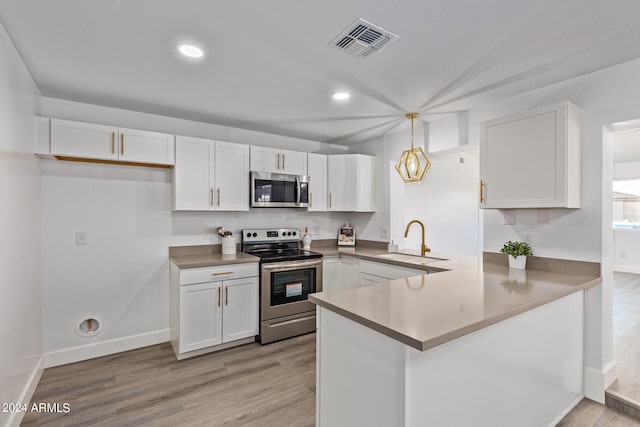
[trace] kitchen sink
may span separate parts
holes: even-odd
[[[402,253],[390,253],[386,254],[378,255],[379,258],[387,259],[415,264],[426,265],[432,262],[441,261],[446,261],[447,259],[435,257],[424,256],[414,255]]]

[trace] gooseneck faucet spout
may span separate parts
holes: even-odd
[[[422,229],[421,253],[421,256],[425,256],[426,253],[431,251],[431,249],[426,246],[425,243],[425,228],[424,224],[420,221],[416,219],[409,222],[406,227],[404,235],[405,239],[408,235],[409,230],[412,224],[416,223],[420,225]]]

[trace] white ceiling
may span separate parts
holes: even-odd
[[[640,0],[400,0],[390,1],[324,0],[246,0],[224,1],[200,0],[119,0],[103,1],[71,0],[1,0],[0,18],[44,95],[54,97],[196,120],[345,145],[376,137],[400,125],[409,127],[405,112],[419,110],[424,121],[440,117],[442,113],[464,110],[492,99],[505,97],[640,57]],[[329,45],[358,16],[401,36],[381,52],[366,58],[355,58]],[[200,45],[206,52],[203,61],[186,60],[177,54],[177,45],[185,40]],[[330,99],[333,90],[349,90],[353,97],[344,103]]]

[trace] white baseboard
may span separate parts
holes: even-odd
[[[27,381],[19,398],[16,402],[23,403],[28,405],[32,398],[44,370],[45,359],[43,354],[33,370]],[[17,412],[12,412],[9,417],[6,426],[15,427],[19,427],[26,412],[19,411]]]
[[[617,361],[610,361],[605,367],[603,371],[597,370],[590,367],[585,367],[584,376],[584,396],[599,403],[605,404],[605,391],[617,377]]]
[[[130,350],[143,347],[157,344],[169,341],[170,337],[169,329],[165,329],[157,331],[89,344],[81,346],[45,353],[44,358],[46,368],[67,364]]]
[[[614,266],[614,271],[619,272],[631,273],[640,274],[640,266],[623,265],[619,265],[617,264],[615,265]]]

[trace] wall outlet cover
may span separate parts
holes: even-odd
[[[87,233],[85,232],[76,232],[76,245],[87,245]]]

